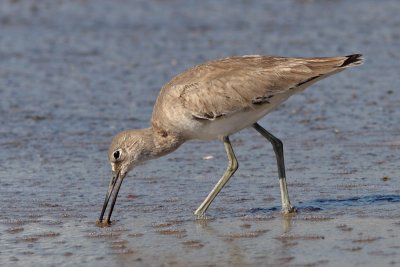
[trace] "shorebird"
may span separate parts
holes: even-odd
[[[151,121],[151,127],[137,130],[126,130],[116,135],[113,139],[108,152],[108,156],[112,169],[112,177],[98,222],[101,226],[109,224],[116,200],[123,180],[129,171],[146,161],[158,158],[174,151],[184,142],[195,139],[206,140],[218,139],[223,141],[228,159],[228,165],[226,171],[199,207],[193,213],[198,216],[203,216],[213,200],[239,167],[229,137],[230,135],[251,126],[271,143],[275,152],[278,170],[283,213],[295,212],[295,208],[291,204],[289,197],[286,181],[283,146],[281,141],[256,122],[291,96],[302,91],[309,86],[318,81],[347,68],[362,64],[362,54],[355,54],[347,56],[303,58],[274,57],[256,55],[226,58],[212,61],[193,67],[176,76],[163,86],[155,103]],[[107,219],[102,220],[111,198],[111,202]]]

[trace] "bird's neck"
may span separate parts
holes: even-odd
[[[148,141],[151,144],[150,153],[151,158],[157,158],[163,156],[172,152],[178,148],[184,141],[180,136],[171,132],[168,132],[162,129],[155,128],[151,127],[146,129]]]

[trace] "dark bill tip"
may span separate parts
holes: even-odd
[[[110,182],[109,186],[103,205],[101,213],[98,220],[97,219],[96,225],[101,226],[109,226],[111,223],[110,219],[115,205],[118,194],[119,191],[124,177],[124,175],[121,175],[119,171],[118,173],[114,174]],[[108,204],[110,201],[111,198],[111,203],[109,211],[107,217],[105,221],[103,220]]]

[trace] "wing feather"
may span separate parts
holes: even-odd
[[[193,118],[201,120],[214,120],[238,112],[254,108],[258,105],[269,102],[273,96],[280,94],[296,93],[295,87],[303,89],[311,84],[351,65],[345,63],[352,56],[325,58],[291,58],[256,56],[244,56],[212,61],[205,64],[196,66],[182,73],[165,85],[162,91],[166,94],[173,92],[179,96],[176,101],[191,113]],[[361,62],[360,58],[352,59],[351,63],[355,65]]]

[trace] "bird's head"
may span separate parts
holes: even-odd
[[[113,139],[109,147],[108,154],[108,158],[110,162],[113,174],[115,175],[119,173],[123,178],[131,170],[136,166],[140,164],[149,159],[150,156],[149,145],[152,141],[152,134],[146,129],[141,130],[130,130],[124,131],[116,135]]]
[[[144,129],[142,130],[129,130],[121,132],[114,137],[108,151],[108,158],[110,162],[112,170],[112,176],[100,216],[98,222],[102,226],[110,224],[111,215],[123,180],[130,170],[131,170],[136,166],[151,158],[152,134],[149,129]],[[103,221],[103,217],[111,198],[111,203],[109,212],[105,221]]]

